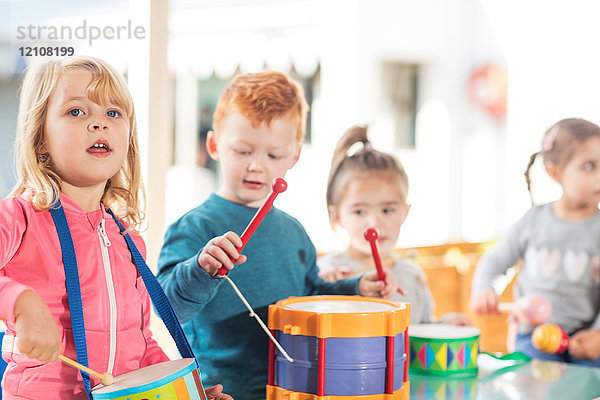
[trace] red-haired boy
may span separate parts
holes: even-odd
[[[219,162],[222,181],[221,187],[202,204],[185,215],[168,229],[160,256],[158,277],[182,323],[203,371],[203,380],[208,386],[220,381],[234,398],[247,400],[264,399],[267,380],[268,354],[268,338],[257,323],[248,316],[247,310],[232,288],[215,274],[221,266],[230,270],[229,274],[261,318],[266,321],[268,305],[287,297],[320,294],[357,294],[388,297],[398,288],[393,278],[380,283],[375,272],[367,276],[328,283],[319,278],[315,248],[301,224],[291,216],[273,206],[240,255],[235,248],[243,243],[235,232],[242,232],[269,193],[272,179],[283,176],[298,160],[305,129],[307,106],[302,87],[282,72],[265,71],[235,77],[220,98],[213,117],[213,131],[207,135],[207,148],[210,156]],[[234,264],[246,263],[234,269]]]

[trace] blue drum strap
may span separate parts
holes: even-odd
[[[183,358],[195,358],[193,352],[171,305],[157,279],[150,270],[141,254],[139,252],[132,239],[123,226],[110,209],[107,209],[117,224],[126,241],[128,247],[132,255],[133,260],[138,269],[158,314],[165,324],[169,332],[174,340],[179,352]]]
[[[50,210],[59,238],[65,272],[67,295],[71,317],[71,321],[76,351],[77,361],[84,366],[89,367],[88,362],[84,322],[79,278],[76,258],[72,239],[64,211],[58,199],[56,204]],[[91,399],[90,379],[88,372],[80,371],[88,398]]]

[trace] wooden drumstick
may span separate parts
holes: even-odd
[[[101,383],[106,386],[113,384],[113,375],[107,372],[103,374],[95,371],[81,364],[62,355],[57,356],[61,361],[70,366],[88,373],[88,374],[93,375],[99,378]]]
[[[246,244],[256,229],[270,209],[277,195],[287,189],[287,182],[282,178],[276,178],[272,183],[272,189],[269,195],[265,201],[261,206],[241,236],[242,245],[236,249],[240,252]],[[218,275],[222,276],[227,275],[228,269],[222,266],[218,271]]]
[[[364,238],[369,241],[379,280],[383,281],[385,277],[377,244],[378,234],[377,230],[374,228],[367,228],[364,232]]]
[[[280,344],[272,334],[259,316],[255,312],[243,295],[239,289],[231,279],[227,275],[223,275],[222,278],[226,279],[230,284],[233,288],[236,293],[250,312],[250,317],[254,317],[267,335],[272,341],[284,356],[289,362],[293,362],[293,360],[283,348]]]

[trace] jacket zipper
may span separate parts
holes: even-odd
[[[100,241],[104,269],[110,308],[110,344],[109,349],[108,372],[113,372],[114,365],[116,354],[116,330],[117,316],[116,299],[114,285],[112,277],[110,261],[108,249],[112,245],[105,231],[105,221],[103,217],[97,230]]]

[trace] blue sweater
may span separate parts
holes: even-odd
[[[230,285],[221,278],[211,276],[197,264],[197,258],[204,245],[211,239],[232,230],[240,236],[258,209],[234,203],[212,194],[204,203],[189,212],[168,228],[160,255],[158,278],[182,324],[187,337],[200,364],[203,382],[207,387],[221,382],[225,391],[237,400],[265,399],[268,365],[268,338],[255,319],[250,317],[249,313]],[[246,263],[236,266],[229,274],[258,315],[267,323],[268,305],[291,296],[303,296],[315,294],[357,294],[358,278],[328,283],[319,278],[315,248],[302,226],[297,220],[278,209],[272,207],[242,251],[248,258]]]

